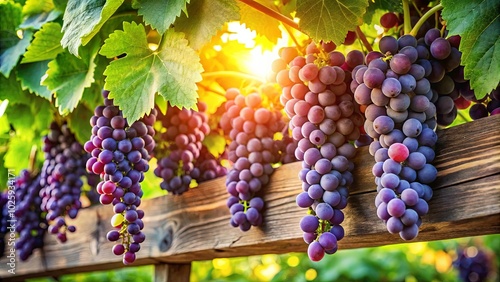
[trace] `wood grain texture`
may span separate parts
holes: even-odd
[[[181,264],[155,264],[155,271],[154,282],[189,282],[190,280],[191,267],[191,263],[185,263]]]
[[[192,261],[226,257],[243,256],[272,253],[304,252],[308,246],[302,241],[302,233],[298,226],[299,222],[306,212],[295,205],[295,198],[302,188],[297,175],[301,163],[291,163],[278,168],[271,178],[271,185],[264,190],[266,205],[264,226],[244,232],[229,226],[230,217],[226,204],[227,195],[223,177],[205,183],[181,196],[166,196],[143,201],[146,240],[142,245],[135,265],[170,263],[186,264]],[[500,116],[495,116],[440,131],[435,163],[439,171],[438,177],[433,185],[434,196],[430,203],[430,213],[424,217],[419,236],[413,241],[428,241],[479,235],[500,233]],[[17,262],[15,278],[4,271],[6,259],[0,260],[0,277],[14,281],[32,277],[58,275],[123,267],[121,258],[111,253],[112,243],[106,241],[105,235],[109,229],[109,221],[113,213],[111,206],[100,206],[81,211],[75,223],[79,231],[68,236],[68,242],[64,244],[58,243],[53,236],[47,236],[43,253],[38,251],[26,262]],[[360,148],[355,160],[354,184],[351,190],[348,207],[344,210],[346,217],[343,225],[347,236],[339,242],[339,249],[371,247],[405,242],[398,235],[388,234],[384,225],[376,216],[374,201],[376,190],[371,170],[374,161],[366,148]]]

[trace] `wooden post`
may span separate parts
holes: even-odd
[[[184,263],[182,264],[155,264],[155,271],[154,282],[190,282],[191,263]]]

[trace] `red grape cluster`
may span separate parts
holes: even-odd
[[[87,162],[86,166],[88,170],[101,176],[102,181],[97,185],[97,191],[100,195],[100,202],[105,205],[113,204],[114,215],[110,223],[115,229],[108,232],[107,239],[116,243],[113,248],[113,254],[118,255],[123,255],[123,264],[129,264],[134,262],[136,257],[135,253],[139,251],[140,245],[145,239],[145,234],[141,231],[144,227],[143,218],[144,212],[137,208],[140,206],[143,193],[140,183],[144,178],[144,172],[148,171],[149,167],[148,161],[155,146],[153,125],[156,119],[157,112],[154,108],[150,114],[131,124],[124,118],[120,109],[113,104],[113,100],[108,98],[109,91],[103,91],[104,105],[96,107],[94,114],[90,121],[92,128],[91,140],[86,142],[84,146],[85,150],[92,155]]]
[[[300,226],[304,233],[304,241],[309,244],[308,253],[311,260],[318,261],[322,259],[325,253],[331,254],[337,251],[337,241],[344,237],[344,229],[340,224],[345,220],[342,210],[347,206],[348,188],[353,180],[351,172],[354,166],[351,160],[355,154],[355,148],[349,141],[357,140],[361,133],[360,128],[364,121],[353,98],[353,94],[347,86],[350,81],[349,70],[362,62],[364,58],[361,52],[355,51],[345,56],[327,44],[318,45],[311,43],[307,47],[305,56],[300,56],[294,48],[288,47],[281,50],[280,57],[273,65],[282,67],[274,69],[277,81],[282,88],[281,101],[290,120],[289,124],[292,131],[292,137],[297,143],[295,154],[296,158],[301,161],[303,169],[298,174],[303,183],[302,190],[296,200],[298,206],[309,210],[307,215],[301,220]]]
[[[233,227],[239,227],[243,231],[247,231],[253,226],[259,226],[262,222],[262,210],[264,206],[264,202],[261,197],[255,195],[268,184],[270,175],[274,172],[273,163],[280,163],[279,147],[273,138],[275,133],[282,131],[284,124],[281,113],[277,110],[265,108],[262,95],[256,92],[251,93],[246,96],[242,95],[238,89],[232,87],[225,92],[227,100],[224,105],[226,112],[221,116],[220,125],[231,141],[228,147],[228,160],[234,164],[228,172],[226,180],[227,191],[230,195],[227,204],[232,216],[230,222]]]

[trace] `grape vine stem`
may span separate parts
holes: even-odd
[[[202,78],[204,79],[216,77],[235,77],[243,79],[251,80],[256,81],[261,83],[265,83],[265,80],[256,76],[240,72],[234,71],[213,71],[215,72],[210,72],[202,73]]]
[[[423,16],[422,14],[422,16],[418,21],[410,32],[411,35],[416,36],[417,33],[421,26],[424,24],[426,20],[436,12],[442,9],[443,7],[441,3],[428,10]]]
[[[358,25],[356,28],[356,33],[358,37],[362,42],[365,47],[368,51],[369,52],[373,51],[373,49],[371,45],[368,41],[364,33],[360,28]]]
[[[274,18],[279,21],[297,30],[302,32],[299,27],[298,24],[291,19],[278,12],[271,9],[255,1],[251,0],[238,0],[243,3],[244,3],[253,8],[269,16]]]
[[[402,0],[403,9],[404,19],[403,28],[404,26],[404,34],[408,34],[410,33],[412,28],[411,25],[411,18],[410,11],[409,0]]]

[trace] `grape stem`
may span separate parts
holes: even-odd
[[[223,76],[230,77],[235,77],[243,79],[251,80],[256,81],[261,83],[265,83],[265,80],[256,76],[240,72],[234,71],[213,71],[215,72],[210,72],[202,73],[202,78],[204,79],[216,77],[225,77]]]
[[[420,28],[426,20],[436,12],[442,9],[443,7],[441,3],[428,10],[422,17],[421,17],[410,32],[411,35],[416,36],[417,33]],[[406,23],[406,19],[405,17],[405,21]],[[405,32],[406,34],[406,29]]]
[[[275,11],[255,1],[251,0],[239,0],[239,1],[244,3],[253,8],[287,25],[297,30],[302,32],[299,28],[298,24],[291,19],[278,12]]]
[[[404,29],[404,34],[408,34],[410,33],[412,28],[411,25],[411,20],[410,9],[409,0],[403,0],[402,3],[403,7],[404,21],[403,25]]]
[[[31,151],[30,152],[29,161],[28,170],[32,173],[35,171],[36,167],[36,160],[37,152],[38,150],[37,145],[32,145]]]
[[[368,41],[364,33],[360,28],[358,25],[356,28],[356,33],[358,38],[360,39],[367,50],[369,52],[373,51],[373,49],[371,45]]]

